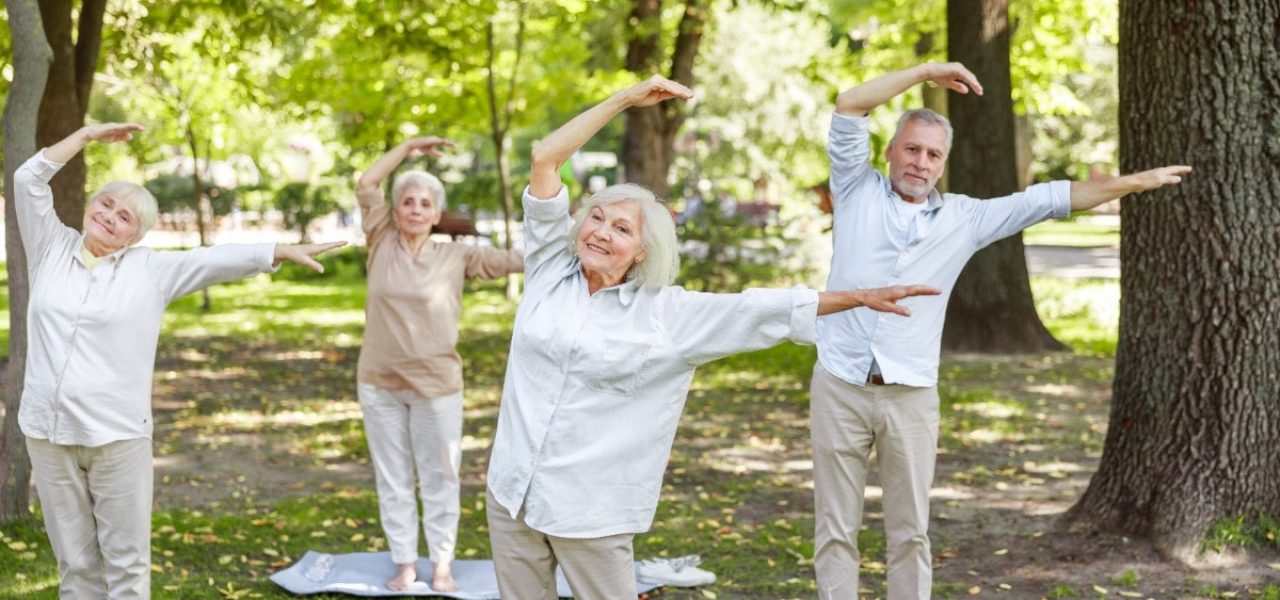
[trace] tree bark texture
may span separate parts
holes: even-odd
[[[660,198],[666,198],[670,191],[668,182],[673,156],[673,145],[676,134],[686,119],[685,104],[680,101],[668,101],[653,106],[629,108],[625,114],[625,128],[621,160],[625,180],[648,187]],[[644,79],[660,73],[663,60],[661,14],[662,0],[635,0],[628,22],[628,50],[626,58],[626,69]],[[693,68],[709,14],[708,0],[686,0],[671,56],[668,78],[687,86],[693,86]]]
[[[27,347],[27,314],[29,283],[26,259],[18,227],[14,201],[5,202],[7,270],[9,280],[10,332],[4,390],[5,412],[3,426],[0,430],[0,522],[28,517],[31,464],[18,423],[18,416],[24,382]],[[41,96],[53,56],[45,36],[36,0],[7,0],[6,5],[13,52],[13,80],[5,103],[2,121],[4,134],[4,198],[14,199],[13,175],[25,160],[36,152],[36,128]]]
[[[1188,164],[1196,169],[1180,185],[1122,200],[1121,316],[1110,422],[1100,466],[1085,493],[1063,521],[1074,531],[1121,531],[1150,538],[1166,558],[1192,563],[1206,528],[1221,517],[1280,513],[1280,280],[1280,69],[1280,0],[1199,0],[1191,4],[1154,0],[1120,1],[1120,123],[1122,172],[1132,172],[1168,164]]]
[[[954,126],[954,140],[949,159],[949,186],[951,191],[981,198],[1004,196],[1019,190],[1009,60],[1010,31],[1007,14],[1008,0],[948,0],[948,58],[965,64],[983,85],[985,95],[950,93],[948,110]],[[960,274],[949,302],[942,342],[946,350],[976,352],[1031,352],[1066,349],[1045,329],[1036,312],[1020,233],[977,252]]]
[[[40,0],[39,4],[48,43],[54,53],[40,105],[36,141],[41,148],[53,145],[82,127],[88,107],[102,39],[103,18],[106,0],[83,0],[78,13],[78,24],[72,24],[73,0]],[[85,199],[86,168],[83,153],[72,158],[51,182],[56,213],[64,223],[79,230],[82,224]]]

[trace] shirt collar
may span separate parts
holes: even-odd
[[[596,293],[616,293],[620,304],[624,306],[628,306],[632,304],[640,289],[641,285],[638,280],[632,279],[600,290]],[[586,276],[579,264],[576,270],[579,277],[581,277],[585,284]]]
[[[116,251],[96,258],[101,261],[110,259],[113,264],[118,264],[123,255],[132,247],[130,246],[125,246]],[[83,265],[87,266],[84,259],[83,253],[88,252],[87,248],[84,245],[83,235],[80,247],[81,251],[74,254],[74,258]]]
[[[933,211],[942,207],[944,198],[942,194],[935,188],[930,191],[926,201],[926,206],[921,210],[926,211]],[[888,197],[894,202],[900,202],[905,201],[893,189],[889,179],[885,176],[883,183]]]

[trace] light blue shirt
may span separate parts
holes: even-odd
[[[1070,209],[1070,182],[1061,181],[1031,186],[1024,191],[996,199],[980,200],[961,195],[931,192],[922,210],[899,210],[897,204],[904,202],[893,190],[889,179],[870,165],[869,118],[846,116],[833,114],[828,150],[831,163],[830,183],[834,205],[833,258],[827,290],[848,290],[912,284],[928,285],[942,290],[942,295],[907,298],[899,303],[912,311],[910,318],[861,308],[820,317],[817,326],[818,360],[827,371],[852,384],[865,385],[874,359],[885,382],[926,388],[936,385],[942,331],[948,299],[961,270],[975,251],[1047,218],[1068,216]]]
[[[756,289],[734,294],[698,293],[673,286],[651,289],[631,281],[590,293],[578,259],[572,255],[567,191],[563,187],[555,199],[539,200],[524,192],[526,290],[517,312],[487,482],[498,505],[488,510],[506,510],[514,519],[523,507],[526,525],[545,534],[569,538],[594,538],[646,531],[652,523],[677,426],[696,367],[726,355],[770,347],[785,341],[812,343],[818,303],[818,292],[806,289],[776,290]]]

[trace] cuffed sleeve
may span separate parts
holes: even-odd
[[[372,248],[380,237],[395,228],[391,215],[391,208],[386,200],[380,187],[366,190],[358,190],[356,196],[361,213],[361,226],[366,238],[367,245]]]
[[[520,251],[494,248],[474,248],[467,256],[465,268],[465,277],[470,278],[493,279],[524,271],[523,255]]]

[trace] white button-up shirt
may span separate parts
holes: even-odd
[[[848,290],[921,283],[941,289],[942,295],[907,298],[899,303],[912,311],[910,318],[859,308],[818,318],[817,339],[819,362],[833,375],[856,385],[865,384],[874,358],[886,382],[926,388],[936,385],[943,323],[948,299],[961,270],[975,251],[1043,220],[1070,214],[1070,182],[1062,181],[1035,185],[1009,196],[982,201],[962,195],[931,193],[923,210],[898,210],[903,201],[893,190],[889,180],[871,166],[868,117],[852,117],[834,113],[828,147],[831,164],[830,182],[834,205],[833,258],[827,289]]]
[[[811,344],[818,300],[814,290],[751,290],[735,294],[696,293],[672,286],[655,290],[630,282],[590,293],[578,259],[571,254],[567,190],[551,200],[538,200],[524,192],[526,290],[517,312],[497,429],[487,480],[496,501],[515,518],[523,506],[526,524],[538,531],[559,537],[590,538],[647,531],[656,512],[663,475],[694,370],[699,365],[727,355],[769,347],[786,340]]]
[[[14,175],[15,208],[28,263],[30,294],[28,321],[28,352],[18,421],[25,436],[64,445],[100,446],[114,441],[152,437],[151,389],[156,349],[163,311],[171,301],[200,288],[272,269],[274,244],[217,246],[184,252],[157,252],[145,247],[130,247],[103,257],[88,269],[81,252],[84,236],[61,223],[55,214],[49,181],[63,165],[45,159],[42,151],[23,164]]]

